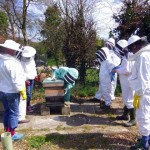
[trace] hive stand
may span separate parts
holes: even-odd
[[[70,113],[70,105],[65,105],[64,102],[64,81],[62,80],[53,80],[52,82],[51,78],[46,78],[43,82],[44,91],[45,101],[46,102],[41,105],[41,115],[50,115],[51,109],[53,107],[60,107],[61,109],[61,114],[64,115],[69,115]]]

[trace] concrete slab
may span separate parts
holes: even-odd
[[[38,114],[38,111],[32,114],[28,114],[27,116],[30,121],[29,123],[21,124],[20,123],[17,129],[19,130],[22,129],[34,129],[32,130],[39,129],[48,129],[56,131],[58,126],[65,127],[70,127],[68,128],[75,127],[73,128],[79,127],[84,128],[84,126],[89,126],[89,132],[91,131],[101,130],[101,132],[106,132],[104,133],[110,132],[108,133],[115,132],[113,133],[120,132],[128,132],[129,130],[120,124],[123,124],[123,122],[122,122],[119,124],[113,120],[111,116],[114,115],[116,115],[117,110],[123,109],[122,108],[122,102],[121,105],[116,105],[119,107],[117,108],[115,108],[115,112],[111,112],[107,113],[104,111],[103,111],[98,114],[96,113],[99,109],[99,105],[98,103],[94,103],[86,102],[81,104],[75,103],[71,103],[71,114],[69,115],[53,114],[46,116],[41,116],[39,112]],[[0,125],[0,129],[3,129],[3,126],[2,121],[1,119]],[[112,102],[115,103],[120,103],[120,99]],[[114,106],[112,105],[116,106],[115,104],[111,105]],[[1,116],[0,116],[1,118],[3,117]]]

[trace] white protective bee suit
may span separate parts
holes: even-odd
[[[2,47],[2,51],[3,50],[0,55],[0,99],[3,103],[4,108],[3,119],[4,131],[6,132],[10,132],[11,134],[11,138],[13,141],[18,140],[24,137],[24,135],[20,133],[16,133],[15,131],[18,126],[18,118],[19,102],[20,98],[19,100],[20,95],[22,95],[23,99],[26,99],[25,82],[25,80],[22,65],[21,67],[20,61],[19,61],[15,58],[16,54],[16,52],[20,52],[19,44],[12,40],[7,39],[3,44],[0,44],[0,47]]]
[[[121,59],[115,54],[113,50],[108,51],[110,52],[110,56],[114,65],[115,66],[116,66],[120,65]],[[115,94],[114,96],[117,84],[117,72],[115,75],[114,81],[111,82],[111,99],[114,100],[115,98]]]
[[[121,86],[122,94],[122,99],[124,104],[128,109],[133,108],[134,91],[131,88],[129,84],[129,80],[128,79],[130,76],[131,75],[134,64],[134,61],[128,61],[128,56],[132,55],[132,53],[128,53],[127,55],[123,56],[121,64],[119,68],[117,69],[116,70],[116,71],[119,75],[120,82]]]
[[[27,59],[23,57],[21,57],[21,65],[22,65],[25,78],[25,82],[27,80],[34,80],[35,76],[37,76],[36,65],[34,59],[34,57],[32,56],[34,56],[36,52],[35,51],[32,47],[28,46],[24,46],[24,50],[23,50],[21,55],[26,54],[26,58],[27,57],[31,59]],[[20,121],[25,120],[26,114],[27,101],[21,99],[23,98],[21,97],[20,96],[19,112],[18,120]]]
[[[128,59],[135,61],[136,61],[135,64],[133,72],[130,78],[129,77],[129,82],[131,87],[135,92],[136,95],[140,96],[139,104],[139,108],[136,111],[136,118],[139,125],[139,130],[142,136],[149,136],[150,134],[150,44],[148,44],[148,45],[144,47],[137,52],[131,57]]]
[[[111,70],[115,67],[109,54],[109,49],[107,47],[103,47],[102,49],[101,47],[102,51],[103,49],[106,55],[106,60],[102,61],[101,63],[99,75],[100,83],[100,88],[99,88],[101,92],[101,96],[104,98],[105,104],[106,106],[110,106],[112,98],[111,95],[111,79],[110,74]]]
[[[121,59],[115,54],[113,48],[114,50],[115,44],[115,40],[113,38],[109,38],[111,39],[108,39],[108,42],[107,40],[105,44],[106,46],[109,45],[108,47],[109,49],[109,53],[111,58],[114,65],[115,66],[119,66],[121,62]],[[111,99],[114,100],[115,98],[115,94],[114,96],[117,84],[117,74],[116,72],[114,79],[111,83]]]
[[[0,68],[2,68],[0,72],[0,91],[8,93],[19,93],[19,91],[23,89],[24,86],[25,88],[25,80],[23,72],[23,69],[19,61],[14,57],[7,54],[2,55],[1,53],[0,56]],[[9,70],[9,74],[10,73],[12,77],[9,76],[8,72]],[[2,62],[5,61],[5,63]],[[14,68],[16,69],[13,69]]]

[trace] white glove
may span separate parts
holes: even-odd
[[[67,92],[67,88],[64,89],[64,94],[68,93]]]
[[[55,81],[56,79],[57,78],[53,77],[52,76],[51,81]]]

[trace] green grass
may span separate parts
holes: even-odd
[[[62,125],[58,125],[55,129],[58,131],[59,131],[63,130]]]
[[[97,86],[93,86],[93,84],[89,84],[83,85],[79,84],[75,86],[72,90],[72,95],[74,96],[85,97],[90,96],[94,96],[98,88]]]
[[[65,149],[78,149],[83,150],[88,149],[111,148],[109,147],[110,141],[111,140],[106,137],[103,137],[103,135],[98,133],[88,133],[84,132],[86,133],[74,134],[60,134],[56,133],[54,134],[49,134],[45,136],[32,136],[34,137],[27,138],[27,142],[30,149],[37,149],[42,150],[40,149],[44,147],[46,148],[47,146],[51,147],[55,147],[56,145],[57,150],[62,148]],[[85,128],[85,130],[88,130],[88,128]]]
[[[57,134],[59,135],[51,134],[50,135],[42,136],[33,136],[29,138],[29,136],[27,139],[28,145],[32,150],[34,148],[39,149],[42,145],[47,144],[54,145],[58,143],[62,143],[65,142],[65,136],[61,135]]]
[[[30,138],[27,138],[28,144],[30,148],[40,148],[46,141],[44,136],[34,136]]]

